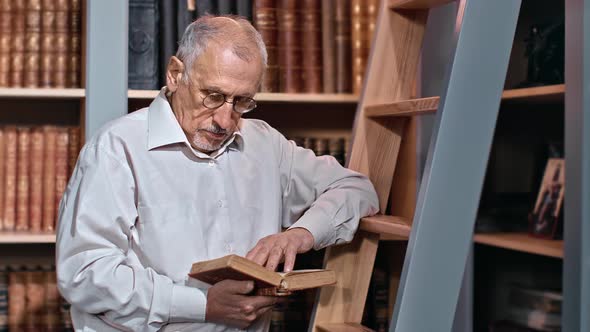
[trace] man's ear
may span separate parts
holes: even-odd
[[[184,73],[184,63],[175,56],[172,56],[169,61],[167,66],[166,79],[167,90],[172,93],[176,92],[176,91]]]

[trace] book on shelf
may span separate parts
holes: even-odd
[[[276,296],[282,296],[289,295],[295,291],[321,287],[336,284],[336,277],[334,271],[320,269],[298,270],[287,272],[276,272],[268,270],[264,267],[243,257],[235,255],[228,255],[223,257],[206,261],[194,263],[188,276],[210,284],[214,284],[220,281],[228,279],[233,280],[253,280],[255,283],[255,291],[257,295]]]
[[[129,0],[129,40],[128,79],[128,85],[130,89],[139,89],[156,90],[159,86],[159,22],[159,8],[156,0]]]

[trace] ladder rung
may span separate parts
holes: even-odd
[[[412,99],[400,101],[392,103],[375,105],[369,105],[365,107],[365,115],[369,117],[402,116],[409,116],[434,113],[438,107],[440,97],[428,97],[426,98]]]
[[[373,332],[375,331],[366,327],[356,323],[329,323],[325,324],[318,324],[318,330],[322,332]]]
[[[389,0],[389,8],[394,9],[428,9],[449,3],[454,0]]]
[[[406,219],[401,217],[384,215],[376,215],[368,217],[362,218],[358,229],[365,231],[382,235],[402,237],[403,238],[408,238],[410,234],[411,230],[411,226],[410,222]]]

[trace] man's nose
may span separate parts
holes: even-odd
[[[230,129],[232,125],[233,121],[232,117],[233,115],[233,104],[231,103],[225,103],[219,107],[214,114],[214,116],[213,120],[222,128],[226,130]]]

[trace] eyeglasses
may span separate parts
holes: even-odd
[[[248,97],[238,96],[234,97],[233,100],[228,100],[227,96],[221,93],[217,92],[207,92],[202,102],[203,106],[209,109],[216,109],[220,107],[225,103],[229,103],[233,105],[233,110],[238,113],[243,114],[251,111],[257,107],[256,101],[253,99]]]

